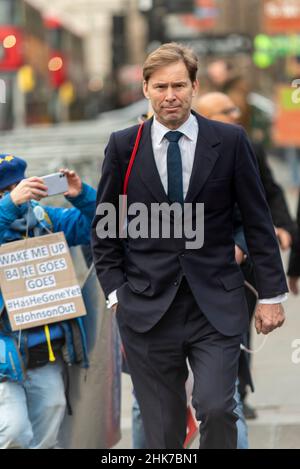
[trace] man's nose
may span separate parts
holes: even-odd
[[[167,89],[166,94],[166,95],[165,99],[169,101],[172,101],[177,98],[176,97],[173,89],[170,85]]]

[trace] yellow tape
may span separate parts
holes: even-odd
[[[49,356],[49,360],[50,362],[54,362],[56,359],[53,352],[51,344],[50,331],[48,325],[46,325],[45,327],[44,325],[46,339],[47,341]]]

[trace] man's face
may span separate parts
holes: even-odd
[[[207,72],[209,79],[210,77],[211,82],[217,86],[221,86],[224,85],[229,78],[229,74],[228,69],[226,64],[227,63],[222,60],[217,60],[219,61],[212,62],[209,66],[208,64]]]
[[[241,115],[240,111],[235,105],[230,98],[225,96],[217,101],[211,106],[212,111],[208,118],[215,120],[231,124],[239,124],[239,119]]]
[[[191,83],[187,68],[183,62],[180,61],[173,64],[168,65],[157,70],[150,76],[148,82],[144,82],[143,87],[145,96],[150,99],[155,115],[158,121],[170,129],[176,129],[186,121],[190,114],[192,99],[196,94],[198,82]]]

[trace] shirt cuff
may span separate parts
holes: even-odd
[[[117,290],[115,290],[109,294],[106,302],[107,308],[111,308],[113,306],[118,303],[117,292]]]
[[[283,294],[272,298],[264,299],[260,299],[257,301],[261,304],[274,304],[281,303],[287,300],[288,296],[288,294],[286,293]]]

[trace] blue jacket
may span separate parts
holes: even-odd
[[[45,218],[39,223],[41,227],[52,232],[64,232],[69,247],[78,245],[89,244],[91,223],[96,210],[96,191],[84,183],[82,191],[76,198],[66,197],[74,208],[60,208],[43,206]],[[0,338],[0,380],[7,379],[14,381],[22,381],[25,376],[26,360],[28,349],[42,343],[46,342],[44,327],[39,327],[23,331],[19,338],[19,333],[12,332],[9,323],[6,313],[4,312],[1,319]],[[28,207],[27,203],[17,206],[12,202],[9,192],[0,201],[0,243],[2,244],[8,240],[20,239],[20,237],[14,238],[15,234],[10,228],[11,223],[18,219],[22,218]],[[71,327],[67,320],[49,326],[51,340],[64,337],[66,341],[70,363],[76,362],[76,357],[72,339],[73,335]],[[85,336],[82,320],[78,317],[76,324],[81,336],[84,355],[83,365],[87,367],[87,358]],[[4,306],[3,298],[0,291],[0,316]],[[34,208],[38,203],[32,200],[30,205]],[[34,236],[33,231],[29,231],[29,236]]]

